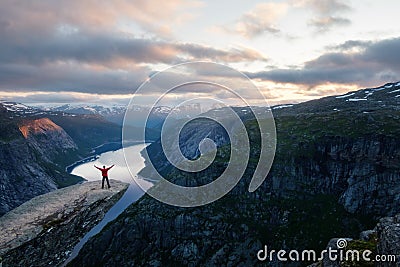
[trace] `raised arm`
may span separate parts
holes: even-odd
[[[110,170],[113,166],[114,168],[114,164],[108,168],[106,169],[109,170]]]
[[[94,167],[100,170],[102,169],[100,168],[95,165],[94,166]]]

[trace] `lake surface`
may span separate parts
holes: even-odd
[[[133,183],[135,182],[132,175],[136,176],[139,171],[145,167],[144,160],[140,154],[140,151],[144,149],[148,145],[144,144],[134,145],[124,149],[126,153],[128,153],[133,160],[130,164],[131,171],[134,173],[130,174],[126,164],[124,156],[123,149],[102,153],[96,160],[84,163],[80,165],[75,167],[71,172],[71,174],[77,175],[82,177],[89,181],[94,181],[102,179],[101,172],[93,166],[95,165],[99,167],[105,166],[108,167],[114,164],[115,166],[108,172],[109,179],[113,179],[121,181],[128,183]],[[140,185],[145,187],[150,185],[152,185],[144,180],[140,180]]]
[[[129,153],[133,162],[130,163],[132,174],[129,171],[126,164],[123,149],[102,153],[96,160],[84,163],[74,168],[70,173],[82,177],[89,181],[102,180],[101,172],[93,166],[95,165],[99,167],[115,165],[108,173],[109,179],[119,180],[130,184],[127,190],[118,202],[106,213],[104,218],[84,236],[76,246],[70,255],[69,259],[65,262],[63,266],[77,256],[80,250],[87,241],[102,230],[106,224],[113,220],[127,208],[131,204],[136,201],[145,194],[145,190],[149,189],[153,184],[148,181],[141,179],[134,180],[133,178],[141,169],[145,167],[144,160],[140,153],[147,145],[145,144],[138,145],[135,145],[125,148],[125,153]],[[110,185],[112,186],[112,181],[110,181]]]

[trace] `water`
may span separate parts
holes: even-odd
[[[109,179],[119,180],[130,184],[127,190],[117,203],[106,213],[102,221],[101,221],[86,234],[74,248],[69,258],[63,265],[64,266],[74,258],[77,256],[80,250],[87,241],[102,230],[106,224],[113,220],[127,208],[131,204],[139,199],[146,192],[142,190],[148,190],[153,184],[147,181],[140,179],[134,180],[132,176],[137,176],[137,173],[145,166],[144,161],[140,154],[141,150],[147,146],[144,144],[140,144],[125,148],[125,153],[130,153],[130,158],[135,160],[134,161],[131,166],[132,175],[131,175],[127,169],[124,156],[123,149],[107,152],[102,154],[94,161],[84,163],[74,168],[71,173],[83,177],[89,181],[93,181],[102,179],[100,170],[95,169],[93,165],[100,167],[104,165],[107,167],[114,164],[115,165],[109,172]],[[112,181],[110,181],[111,187],[112,185]],[[139,186],[136,182],[137,182],[141,185]]]
[[[89,181],[94,181],[101,180],[101,172],[92,166],[94,165],[101,167],[105,165],[107,167],[114,164],[115,165],[109,172],[109,179],[113,179],[129,183],[135,182],[134,181],[128,170],[126,166],[123,150],[120,149],[115,151],[106,152],[100,155],[96,160],[85,163],[75,167],[70,173],[76,175],[83,177]],[[147,145],[143,144],[138,144],[140,145],[135,145],[125,148],[125,153],[128,153],[133,162],[130,166],[132,171],[132,175],[136,176],[139,171],[145,166],[144,161],[139,152]],[[140,185],[146,186],[148,183],[144,181],[140,181]]]

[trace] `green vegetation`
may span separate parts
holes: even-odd
[[[337,198],[332,195],[318,195],[303,199],[299,198],[280,198],[272,197],[268,200],[262,201],[256,199],[252,200],[248,198],[229,195],[216,202],[213,206],[214,213],[224,215],[222,220],[239,228],[243,223],[255,232],[255,236],[263,243],[272,246],[277,249],[284,245],[292,249],[313,249],[320,252],[326,245],[331,238],[338,236],[343,236],[356,238],[362,230],[373,226],[375,222],[366,217],[349,213],[337,202]],[[240,207],[245,206],[246,210]]]
[[[365,250],[369,250],[373,253],[369,256],[370,260],[374,258],[377,252],[376,250],[377,246],[377,239],[373,239],[369,241],[355,240],[349,242],[347,247],[346,248],[346,252],[350,250],[354,251],[354,250],[359,252],[360,257],[360,261],[353,261],[351,258],[344,261],[339,264],[344,267],[368,267],[375,266],[375,263],[371,261],[371,262],[364,261],[361,256]]]
[[[315,142],[327,137],[337,137],[356,138],[361,137],[383,135],[393,137],[397,137],[400,133],[400,127],[399,123],[400,117],[400,111],[380,109],[370,113],[342,112],[333,112],[329,114],[303,114],[288,116],[279,116],[275,118],[277,131],[277,139],[283,150],[287,150],[305,143]]]

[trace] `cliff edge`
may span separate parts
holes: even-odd
[[[89,182],[75,185],[54,191],[34,198],[0,217],[0,228],[2,232],[0,239],[0,263],[4,266],[42,266],[46,265],[57,266],[66,260],[74,247],[85,234],[103,218],[105,214],[118,200],[128,187],[127,183],[111,180],[112,187],[108,189],[101,189],[101,181]]]

